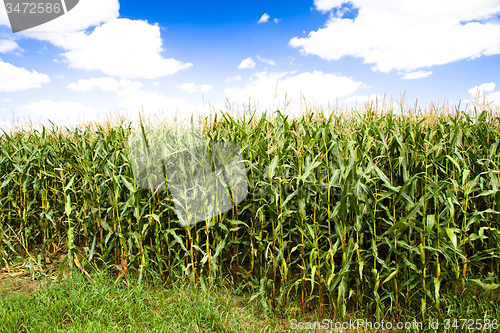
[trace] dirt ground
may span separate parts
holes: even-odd
[[[36,290],[40,287],[41,283],[40,281],[34,280],[31,279],[29,272],[20,272],[9,274],[11,273],[0,272],[0,297],[6,297],[10,296],[14,294],[23,294],[29,296]]]

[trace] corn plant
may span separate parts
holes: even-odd
[[[401,114],[386,112],[367,106],[366,110],[352,113],[311,111],[294,118],[280,112],[235,116],[228,113],[205,118],[198,132],[177,124],[147,124],[134,128],[131,123],[89,124],[69,131],[56,127],[3,133],[0,137],[0,254],[2,265],[12,265],[20,256],[44,269],[63,254],[65,259],[61,271],[96,267],[113,270],[118,281],[134,271],[142,277],[148,267],[168,281],[173,279],[172,270],[181,269],[187,278],[228,276],[252,292],[265,308],[272,311],[297,301],[304,312],[311,306],[343,316],[349,311],[362,311],[374,314],[379,319],[386,314],[426,317],[430,311],[441,311],[442,291],[447,290],[458,294],[475,284],[492,289],[499,284],[500,262],[499,119],[492,110],[421,114],[408,108]],[[176,187],[175,179],[162,172],[154,172],[156,186],[145,186],[152,173],[139,177],[133,173],[134,163],[147,163],[131,158],[131,147],[146,148],[153,145],[162,151],[164,170],[173,170],[170,157],[186,149],[186,140],[194,137],[204,141],[211,155],[209,142],[228,142],[240,146],[248,182],[248,196],[228,210],[196,223],[187,223],[180,217],[174,193],[188,193],[186,189]],[[198,171],[187,163],[171,175]],[[194,212],[207,212],[214,208],[200,204]]]

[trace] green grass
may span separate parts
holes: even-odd
[[[130,281],[114,284],[114,279],[105,274],[93,274],[93,283],[82,274],[74,274],[73,279],[60,282],[52,282],[43,279],[35,288],[24,288],[19,291],[19,284],[3,285],[4,292],[0,298],[0,332],[189,332],[247,332],[276,331],[270,321],[256,317],[253,313],[238,302],[243,298],[234,296],[226,289],[213,287],[205,288],[180,282],[165,287],[158,283]],[[6,289],[14,289],[18,291],[11,291],[5,295]]]
[[[201,279],[196,285],[189,281],[185,282],[180,278],[173,283],[167,286],[156,280],[138,282],[137,277],[129,277],[128,281],[122,280],[117,283],[115,278],[105,272],[91,274],[92,282],[81,273],[75,272],[72,279],[59,282],[50,278],[25,279],[21,277],[11,278],[0,276],[0,332],[217,332],[294,332],[292,321],[307,323],[321,322],[325,319],[341,322],[360,319],[376,322],[375,318],[367,314],[350,315],[344,320],[319,313],[318,309],[309,313],[301,313],[299,304],[290,304],[283,314],[266,315],[258,302],[251,301],[251,294],[244,293],[228,281],[219,281],[210,287]],[[444,319],[500,319],[499,295],[477,290],[458,296],[445,292],[443,307],[447,309],[446,313],[439,317],[429,317],[426,322],[439,319],[442,328],[436,330],[427,328],[410,330],[406,332],[442,332]],[[385,317],[384,322],[405,322],[405,318],[395,318]],[[370,332],[374,330],[345,330],[342,332]],[[462,332],[465,330],[450,328],[446,332]],[[310,330],[304,329],[300,332],[320,332],[325,330]],[[481,332],[495,332],[495,328]],[[466,330],[472,332],[481,330]]]

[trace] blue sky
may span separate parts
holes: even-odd
[[[221,1],[177,2],[155,1],[80,0],[77,6],[66,14],[48,23],[14,34],[11,30],[5,7],[0,4],[0,122],[5,126],[14,117],[21,120],[67,122],[97,119],[117,110],[132,116],[144,108],[145,114],[184,115],[208,112],[210,105],[217,110],[226,108],[228,100],[233,108],[243,109],[249,102],[262,110],[280,108],[292,112],[302,111],[301,96],[306,102],[325,107],[336,104],[350,107],[374,98],[398,100],[404,92],[408,103],[414,104],[416,99],[421,107],[434,103],[468,104],[478,89],[492,102],[500,105],[500,0],[439,0],[374,1],[370,0],[253,1],[249,2]]]

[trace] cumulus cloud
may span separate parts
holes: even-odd
[[[4,62],[0,58],[0,92],[8,92],[19,91],[28,89],[33,88],[40,88],[43,83],[50,83],[50,78],[48,75],[40,73],[34,70],[31,72],[24,68],[20,68]]]
[[[141,88],[143,86],[142,83],[141,83],[137,81],[127,80],[121,79],[119,82],[119,88],[124,89],[133,90],[137,90]]]
[[[225,80],[227,82],[241,81],[242,80],[242,76],[241,75],[237,75],[233,77],[226,77]]]
[[[500,92],[495,92],[493,93],[492,93],[487,96],[487,100],[495,105],[500,107]]]
[[[66,58],[71,68],[87,70],[99,70],[106,74],[123,78],[139,78],[154,79],[159,77],[173,74],[183,69],[191,67],[192,63],[183,63],[172,58],[166,59],[159,54],[163,51],[159,25],[149,25],[146,21],[137,21],[126,19],[115,19],[95,28],[93,32],[89,34],[84,31],[61,34],[53,34],[48,37],[50,42],[66,50],[62,55]]]
[[[0,40],[0,53],[6,53],[14,50],[18,48],[19,46],[17,43],[11,40],[7,40],[3,39],[4,40]]]
[[[276,65],[276,62],[275,61],[262,58],[261,57],[257,55],[257,59],[262,62],[266,63],[270,65]]]
[[[286,95],[287,100],[292,100],[291,108],[298,108],[301,102],[301,97],[305,98],[307,102],[313,102],[318,103],[324,106],[338,98],[348,96],[358,89],[363,84],[349,78],[330,73],[324,73],[320,71],[306,72],[297,75],[293,72],[270,73],[265,71],[254,74],[250,82],[246,84],[243,88],[236,87],[224,89],[224,93],[231,102],[248,102],[250,98],[257,100],[261,106],[267,107],[283,101]]]
[[[269,21],[270,17],[267,13],[264,13],[259,20],[258,23],[265,23]]]
[[[336,7],[340,7],[344,2],[343,0],[315,0],[314,3],[316,7],[317,10],[324,12],[326,12]]]
[[[0,25],[5,25],[10,26],[10,24],[7,13],[5,10],[0,10]]]
[[[84,79],[80,79],[77,83],[70,83],[67,87],[72,90],[76,91],[85,92],[92,91],[95,86],[104,92],[116,92],[119,88],[128,89],[139,89],[143,86],[140,82],[136,81],[126,80],[122,79],[119,81],[113,78],[109,77],[103,78],[92,78],[88,80]]]
[[[460,60],[500,53],[500,25],[480,22],[500,13],[500,3],[496,0],[480,0],[476,1],[460,0],[445,0],[437,2],[430,0],[412,0],[404,1],[394,0],[382,1],[360,0],[315,0],[316,8],[321,11],[331,11],[325,27],[311,32],[304,38],[295,37],[290,40],[290,45],[300,49],[303,55],[312,54],[327,60],[337,60],[344,56],[351,56],[362,58],[365,64],[373,64],[372,69],[387,73],[393,70],[410,71],[435,65],[441,65]],[[347,3],[359,11],[356,19],[344,18]]]
[[[277,23],[275,24],[279,23],[279,19],[275,18],[274,19],[274,23]]]
[[[191,93],[195,93],[200,91],[200,92],[204,93],[208,93],[213,87],[214,86],[204,84],[202,85],[197,85],[194,83],[188,83],[184,84],[181,84],[180,87],[181,90]]]
[[[462,102],[472,102],[473,104],[477,104],[484,105],[484,102],[493,104],[500,107],[500,91],[494,92],[496,85],[494,82],[484,83],[476,86],[469,89],[468,92],[473,99],[466,99]]]
[[[71,83],[66,87],[68,88],[75,91],[86,92],[92,91],[94,86],[102,86],[101,84],[106,82],[101,82],[100,81],[101,85],[94,81],[101,80],[103,79],[93,79],[89,80],[81,79],[76,83]],[[115,81],[117,81],[111,78],[107,78]],[[113,90],[112,88],[111,91]]]
[[[126,79],[142,78],[151,79],[173,74],[183,69],[190,68],[192,64],[182,62],[172,58],[163,58],[160,53],[164,51],[158,24],[152,25],[145,21],[118,18],[119,14],[119,0],[88,0],[79,2],[75,8],[59,18],[37,27],[19,33],[26,37],[47,41],[67,51],[61,54],[71,68],[89,71],[98,70],[108,75],[115,76]]]
[[[432,75],[433,72],[431,71],[426,71],[421,70],[417,71],[404,73],[400,72],[397,74],[403,77],[401,78],[407,80],[413,79],[416,79],[425,78],[431,75]]]
[[[478,94],[482,94],[483,92],[487,92],[494,91],[496,86],[494,82],[490,82],[492,83],[484,83],[480,85],[478,85],[468,90],[469,94],[473,97],[474,97]]]
[[[247,58],[241,61],[240,66],[239,64],[238,69],[253,68],[254,68],[256,64],[254,60],[250,57]]]
[[[48,22],[42,25],[18,33],[28,37],[46,40],[51,40],[51,35],[55,35],[85,30],[91,27],[99,26],[101,24],[116,19],[119,15],[119,10],[120,6],[118,0],[87,0],[81,1],[70,11],[54,20]],[[9,25],[7,15],[2,19],[1,13],[5,11],[0,11],[0,24],[4,24]]]

